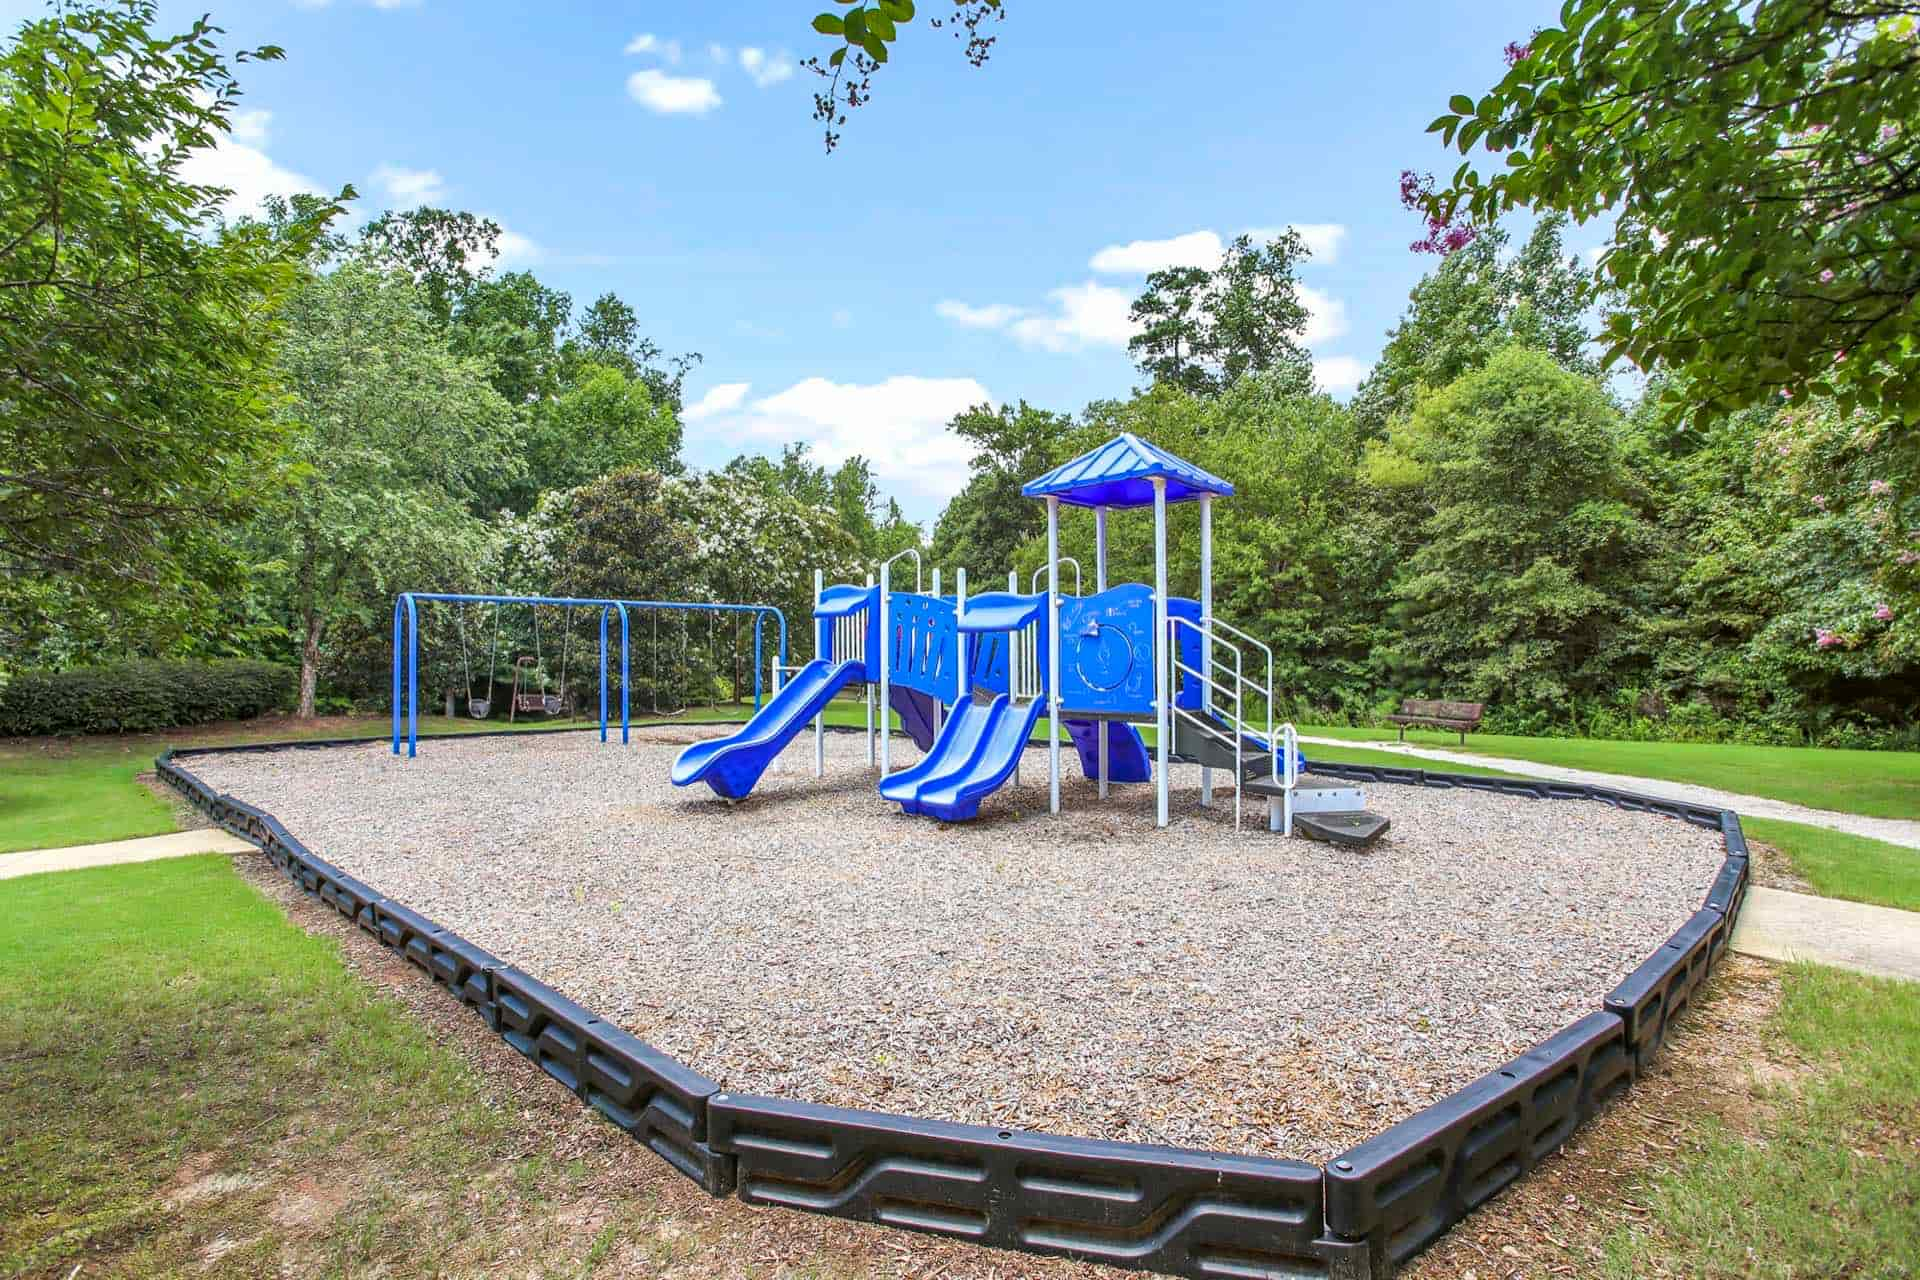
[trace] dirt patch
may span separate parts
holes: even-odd
[[[306,1175],[277,1190],[267,1215],[279,1226],[293,1230],[316,1232],[326,1227],[344,1209],[350,1198],[349,1188],[337,1182],[323,1182],[310,1175]]]
[[[152,794],[168,805],[176,830],[183,831],[209,829],[214,825],[208,817],[186,800],[181,793],[160,779],[156,773],[148,771],[136,775],[136,780]]]
[[[1752,883],[1785,891],[1810,894],[1815,892],[1811,883],[1799,875],[1788,855],[1771,845],[1749,839],[1750,873]]]
[[[1779,973],[1768,963],[1730,954],[1682,1021],[1655,1067],[1560,1152],[1460,1224],[1401,1273],[1409,1280],[1477,1280],[1604,1275],[1604,1242],[1617,1228],[1648,1220],[1649,1211],[1632,1198],[1633,1188],[1645,1179],[1686,1161],[1694,1137],[1711,1118],[1742,1137],[1760,1134],[1783,1089],[1792,1089],[1806,1067],[1769,1042],[1763,1030],[1780,1003]]]

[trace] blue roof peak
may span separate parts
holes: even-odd
[[[1087,507],[1139,507],[1153,504],[1153,480],[1160,477],[1166,481],[1166,499],[1169,504],[1208,496],[1232,496],[1233,485],[1129,432],[1124,432],[1108,442],[1024,484],[1021,492],[1028,497],[1054,497],[1063,503]]]

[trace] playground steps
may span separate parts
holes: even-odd
[[[1384,834],[1390,826],[1389,818],[1366,810],[1363,791],[1350,783],[1320,780],[1305,774],[1297,779],[1293,792],[1294,827],[1305,837],[1348,847],[1366,846]],[[1181,762],[1232,772],[1236,762],[1232,743],[1176,717],[1170,757]],[[1251,740],[1243,740],[1239,762],[1242,792],[1277,802],[1286,791],[1272,776],[1273,753],[1253,747]]]

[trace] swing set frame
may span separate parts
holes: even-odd
[[[752,614],[754,626],[754,705],[756,713],[763,703],[764,625],[770,616],[777,624],[778,637],[771,691],[777,693],[782,682],[780,672],[788,661],[788,627],[784,612],[771,604],[642,600],[424,592],[403,592],[396,598],[393,619],[392,714],[392,754],[401,755],[403,739],[407,757],[417,756],[418,744],[420,604],[427,603],[509,606],[561,606],[599,609],[599,730],[601,742],[609,741],[609,692],[610,622],[619,618],[619,718],[621,743],[630,743],[631,647],[631,614],[642,610]]]

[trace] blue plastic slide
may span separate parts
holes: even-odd
[[[902,804],[904,810],[951,822],[970,820],[977,815],[981,800],[1002,785],[1015,769],[1045,702],[1041,698],[1015,705],[1005,694],[985,705],[966,699],[955,709],[928,757],[908,770],[882,781],[881,795]]]
[[[1151,781],[1151,766],[1144,742],[1137,730],[1131,724],[1109,721],[1108,778],[1113,783],[1142,783]],[[1082,719],[1067,719],[1065,725],[1078,751],[1085,778],[1098,779],[1098,721]]]
[[[865,669],[860,661],[837,663],[817,659],[801,669],[740,731],[727,737],[693,744],[680,753],[670,774],[674,785],[685,786],[702,780],[718,795],[729,800],[745,797],[786,744],[814,718],[843,686],[861,678]]]

